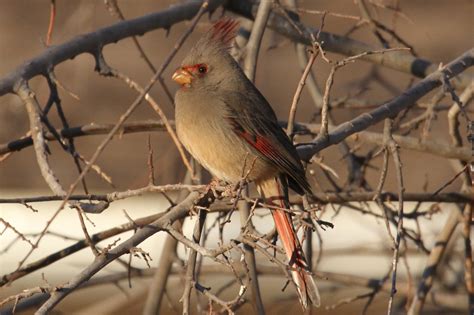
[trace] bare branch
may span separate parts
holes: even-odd
[[[35,314],[45,314],[48,312],[63,299],[76,288],[89,279],[106,265],[122,255],[128,253],[131,248],[136,246],[152,235],[170,226],[175,221],[185,217],[190,209],[197,201],[197,205],[205,207],[209,205],[209,203],[213,201],[214,197],[212,193],[205,195],[198,200],[200,194],[192,191],[184,201],[174,207],[160,218],[140,229],[130,238],[109,251],[106,255],[104,254],[97,257],[92,264],[91,264],[80,273],[75,276],[59,290],[52,293],[50,297]]]
[[[83,239],[67,247],[61,249],[49,255],[34,262],[30,263],[19,269],[11,273],[2,276],[0,282],[0,286],[4,286],[35,271],[47,266],[63,258],[73,254],[80,250],[81,250],[88,246],[87,241]],[[159,213],[153,215],[137,219],[133,222],[129,222],[95,234],[90,237],[94,245],[106,239],[133,229],[138,227],[142,227],[162,217],[165,213]]]
[[[314,154],[331,145],[338,143],[349,136],[379,122],[388,117],[392,117],[418,100],[429,92],[442,84],[443,76],[446,75],[451,79],[474,64],[474,49],[471,49],[441,69],[431,74],[414,86],[406,91],[401,95],[382,105],[378,108],[368,113],[365,113],[349,121],[339,125],[326,137],[316,139],[310,144],[298,147],[299,155],[305,160],[309,160]]]
[[[181,300],[183,304],[183,315],[187,315],[190,314],[190,306],[191,290],[194,286],[192,285],[197,281],[196,276],[196,267],[197,251],[191,249],[189,252],[188,257],[185,278],[185,285],[182,296]],[[196,244],[200,243],[202,233],[204,226],[205,220],[207,215],[207,211],[201,209],[198,213],[198,217],[196,221],[193,233],[193,240]]]
[[[263,36],[267,23],[268,18],[273,4],[273,0],[262,0],[259,5],[258,8],[254,23],[252,27],[252,31],[245,50],[246,55],[244,64],[243,68],[245,73],[249,79],[253,82],[255,81],[255,77],[258,54],[259,52]]]
[[[304,70],[294,95],[292,103],[290,107],[289,117],[288,118],[287,133],[290,137],[293,132],[296,113],[297,105],[299,101],[301,94],[307,78],[311,71],[312,66],[317,57],[318,53],[317,51],[313,51],[310,53],[310,57]]]
[[[121,22],[75,38],[66,43],[48,48],[44,53],[26,62],[0,80],[0,96],[14,91],[14,85],[23,80],[27,81],[36,76],[44,74],[50,69],[64,61],[71,59],[80,54],[93,52],[107,45],[132,36],[139,36],[151,30],[162,28],[166,29],[179,22],[194,17],[203,2],[196,0],[191,0],[183,4],[173,6],[168,9],[137,18]],[[366,56],[362,59],[421,77],[424,77],[437,69],[437,65],[424,59],[416,58],[408,54],[398,53],[384,56]],[[339,53],[347,56],[375,49],[364,43],[322,31],[320,41],[325,43],[324,50]],[[282,34],[307,45],[311,44],[310,32],[316,35],[317,31],[302,26],[306,31],[303,35],[298,34],[286,19],[275,14],[270,18],[269,26]],[[225,8],[254,20],[253,10],[257,10],[252,0],[231,0],[226,4]],[[472,82],[472,75],[461,75],[453,84],[457,87],[464,87]],[[209,4],[209,10],[213,11],[225,1],[221,0],[211,0]]]
[[[392,135],[400,148],[432,154],[452,159],[458,159],[467,162],[471,160],[471,153],[469,148],[465,147],[454,147],[442,142],[425,140],[423,142],[416,138],[407,136]],[[93,135],[107,134],[115,126],[111,124],[105,124],[91,123],[91,124],[63,129],[57,131],[66,138],[73,137],[79,137]],[[150,120],[148,121],[141,121],[124,123],[119,132],[122,134],[157,131],[158,132],[167,131],[163,122]],[[383,135],[379,133],[367,131],[361,131],[348,137],[347,140],[358,141],[381,145],[383,144]],[[0,154],[6,154],[10,152],[17,151],[32,145],[32,137],[25,137],[0,145]],[[295,123],[295,127],[300,135],[309,132],[315,135],[319,130],[320,124]],[[57,140],[51,133],[45,132],[45,139],[53,141]],[[280,126],[287,126],[287,121],[281,121]],[[329,130],[333,131],[335,127],[329,125]],[[170,124],[174,127],[174,121],[169,120]]]
[[[192,176],[194,176],[194,171],[185,153],[184,149],[168,119],[159,105],[149,93],[144,93],[143,88],[137,83],[129,77],[122,73],[116,70],[112,70],[112,72],[115,77],[124,81],[127,85],[141,94],[145,94],[145,99],[153,109],[159,116],[163,122],[165,126],[167,131],[175,145],[184,164]]]
[[[460,214],[459,209],[453,208],[450,213],[447,222],[436,239],[434,247],[431,251],[429,256],[416,292],[413,298],[413,300],[409,308],[408,315],[417,315],[421,314],[427,295],[433,284],[437,269],[443,256],[448,243],[455,229],[459,222]],[[467,208],[470,205],[466,205]]]
[[[48,48],[44,53],[26,62],[0,80],[0,96],[5,94],[14,92],[15,85],[23,80],[27,81],[36,76],[44,74],[50,69],[59,64],[80,54],[95,52],[108,45],[129,37],[142,35],[149,31],[161,28],[168,29],[174,24],[184,20],[192,19],[200,9],[202,5],[202,1],[196,0],[190,0],[183,4],[173,6],[168,9],[133,19],[116,23],[112,25],[87,34],[81,35],[63,44]],[[208,10],[213,11],[225,1],[222,0],[210,0]]]
[[[46,145],[41,122],[40,113],[40,108],[33,91],[29,89],[26,83],[22,83],[18,88],[16,92],[25,104],[29,118],[31,137],[33,139],[33,143],[39,168],[44,179],[55,195],[62,196],[66,195],[66,191],[64,190],[49,164],[46,152]]]

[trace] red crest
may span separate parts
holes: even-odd
[[[231,18],[222,18],[213,24],[209,38],[210,40],[219,42],[225,46],[231,46],[232,42],[235,37],[237,33],[237,29],[239,22]]]

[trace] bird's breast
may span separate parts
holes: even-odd
[[[232,126],[227,119],[223,110],[217,106],[210,104],[206,110],[196,110],[200,106],[183,108],[179,103],[177,98],[176,111],[176,124],[177,134],[180,140],[185,147],[195,159],[215,176],[220,179],[233,183],[237,182],[249,173],[247,177],[251,180],[272,176],[277,172],[272,165],[258,156],[245,140],[240,137],[232,130]]]

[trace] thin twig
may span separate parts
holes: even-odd
[[[471,49],[438,71],[431,74],[409,89],[399,96],[368,113],[365,113],[355,118],[340,125],[336,128],[326,137],[318,137],[310,144],[298,147],[299,155],[305,160],[309,160],[314,154],[331,145],[338,143],[354,133],[364,130],[368,127],[375,124],[388,117],[391,117],[411,105],[423,96],[435,88],[441,85],[445,74],[452,78],[474,64],[474,49]]]
[[[194,192],[189,194],[187,198],[182,202],[174,207],[160,218],[139,230],[130,238],[108,251],[107,255],[99,255],[91,264],[78,274],[72,277],[70,281],[65,285],[61,286],[61,290],[52,293],[50,298],[37,310],[36,315],[45,314],[55,307],[60,301],[99,271],[105,266],[120,256],[129,252],[131,248],[136,246],[152,235],[164,229],[169,230],[171,224],[175,221],[185,217],[201,194]],[[196,205],[205,207],[214,201],[214,194],[206,194],[200,198]]]
[[[46,40],[46,46],[47,46],[51,45],[53,32],[55,23],[56,11],[56,0],[50,0],[50,15],[47,33]]]
[[[314,47],[310,53],[310,57],[301,77],[294,95],[292,103],[290,107],[289,117],[288,118],[287,133],[290,137],[292,135],[294,127],[294,123],[296,114],[297,106],[307,78],[311,70],[312,66],[318,55],[318,51],[314,51]]]
[[[191,26],[182,36],[171,53],[165,61],[160,69],[150,80],[142,92],[129,107],[120,117],[116,124],[99,145],[90,159],[90,164],[86,165],[82,172],[70,186],[65,196],[63,201],[58,208],[52,218],[51,218],[43,229],[43,232],[47,230],[54,219],[65,206],[68,200],[69,196],[71,196],[78,184],[85,176],[96,161],[107,145],[118,131],[122,125],[134,111],[145,97],[160,75],[161,75],[165,68],[170,62],[185,40],[193,30],[199,19],[208,8],[207,2],[204,2],[200,7],[200,9],[195,17]],[[31,249],[24,257],[23,262],[31,255],[32,251]],[[101,52],[97,52],[96,58],[100,63],[101,57]],[[36,241],[37,245],[42,240],[42,236],[40,235]],[[22,94],[26,100],[30,99],[26,93]],[[19,92],[23,93],[21,89]]]
[[[187,157],[186,156],[185,151],[175,132],[168,119],[159,105],[149,93],[145,93],[145,99],[160,117],[166,128],[166,129],[175,145],[183,162],[187,169],[194,178],[194,171]],[[112,70],[113,75],[117,78],[122,80],[131,88],[135,90],[140,94],[144,93],[144,89],[129,77],[122,73],[116,70]]]
[[[402,170],[402,165],[398,146],[392,136],[392,125],[393,121],[388,118],[385,121],[384,132],[387,142],[386,144],[391,153],[394,164],[397,180],[399,197],[398,206],[398,219],[396,239],[392,262],[392,287],[389,300],[387,314],[392,315],[393,301],[394,297],[397,291],[396,286],[398,265],[400,245],[404,235],[403,223],[404,217],[404,200],[403,198],[405,190],[404,186]]]
[[[36,99],[34,92],[30,89],[26,83],[19,85],[16,92],[24,103],[27,110],[30,125],[31,139],[32,137],[37,160],[42,176],[55,195],[62,196],[66,195],[66,191],[64,190],[49,164],[46,152],[46,144],[42,128],[41,120],[39,111],[40,107]]]
[[[191,290],[194,286],[192,285],[197,281],[196,276],[196,267],[197,251],[191,249],[188,254],[187,267],[186,269],[184,289],[181,299],[183,306],[183,315],[190,315],[190,306]],[[202,232],[204,227],[205,221],[207,214],[207,210],[199,210],[193,233],[193,240],[196,244],[200,243]]]
[[[422,152],[453,159],[459,159],[465,161],[470,161],[472,157],[470,149],[466,147],[455,147],[440,141],[431,141],[427,140],[422,143],[418,138],[398,135],[392,135],[400,148]],[[115,126],[111,124],[106,124],[90,123],[90,124],[58,130],[58,132],[67,138],[106,134]],[[150,132],[154,131],[158,132],[167,131],[162,121],[148,120],[146,121],[140,121],[124,123],[120,130],[121,134],[145,132]],[[381,145],[383,145],[383,134],[369,131],[360,131],[348,137],[347,140],[371,143]],[[6,154],[13,151],[21,150],[33,144],[31,137],[25,137],[20,139],[14,140],[0,146],[0,154]],[[310,124],[298,122],[294,125],[297,133],[303,135],[308,134],[312,135],[317,134],[320,128],[321,124]],[[52,141],[58,140],[49,133],[45,133],[45,139]],[[301,145],[297,146],[297,150],[301,150],[305,155],[307,150],[306,145]],[[289,122],[281,120],[280,125],[285,128]],[[336,127],[329,125],[330,133],[334,131]],[[174,121],[169,120],[169,123],[174,127]]]

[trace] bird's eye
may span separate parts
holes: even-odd
[[[204,65],[200,65],[198,69],[198,72],[201,74],[205,74],[207,71],[207,67]]]

